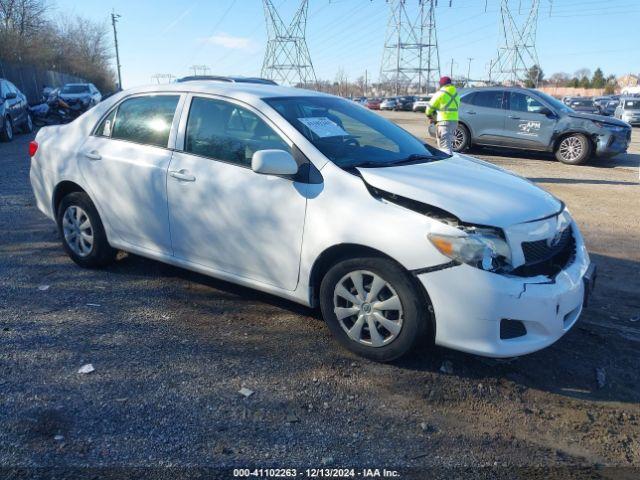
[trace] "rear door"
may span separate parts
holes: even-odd
[[[294,146],[268,119],[247,105],[226,99],[206,96],[193,96],[188,115],[183,115],[177,147],[170,165],[167,183],[170,222],[174,255],[178,258],[241,277],[265,283],[288,290],[295,290],[297,283],[306,205],[306,190],[308,186],[286,178],[255,173],[251,168],[251,159],[254,152],[265,149],[277,149],[291,152]]]
[[[505,104],[504,94],[503,90],[479,90],[463,97],[459,111],[461,120],[465,122],[470,128],[473,143],[489,145],[503,145],[504,139],[505,112],[504,108]]]
[[[547,150],[550,144],[558,120],[555,115],[546,115],[540,112],[543,108],[549,108],[532,96],[521,92],[509,92],[508,103],[508,107],[505,126],[506,138],[505,145],[519,148],[523,148],[537,150]]]
[[[171,246],[166,189],[167,172],[171,157],[179,108],[184,97],[177,93],[133,96],[124,100],[105,117],[85,142],[78,153],[78,162],[91,196],[114,233],[125,243],[154,253],[171,254]]]

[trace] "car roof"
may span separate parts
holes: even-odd
[[[312,96],[325,97],[332,96],[319,92],[298,88],[256,83],[241,83],[225,82],[202,80],[192,80],[194,81],[156,85],[148,85],[129,89],[122,93],[126,95],[150,93],[158,92],[167,93],[175,92],[180,93],[208,94],[225,96],[238,99],[259,99],[281,97],[293,97]]]

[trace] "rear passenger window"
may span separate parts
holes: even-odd
[[[476,92],[472,100],[473,105],[480,107],[499,109],[501,109],[503,104],[503,91],[480,91]]]
[[[250,168],[253,154],[258,150],[275,149],[290,151],[290,146],[261,119],[251,111],[224,101],[197,97],[192,100],[186,131],[185,152],[224,161]]]
[[[105,137],[109,132],[112,138],[161,147],[167,147],[170,132],[175,112],[179,99],[179,95],[157,95],[137,97],[126,100],[119,105],[115,114],[115,118],[112,118],[110,131],[105,132],[110,115],[105,121],[101,132]]]

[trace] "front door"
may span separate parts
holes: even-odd
[[[532,96],[521,92],[509,92],[509,98],[505,126],[505,131],[507,136],[505,145],[536,150],[547,150],[550,144],[557,121],[556,117],[541,113],[542,109],[547,108],[543,104]]]
[[[78,160],[81,172],[88,186],[90,195],[113,232],[125,243],[154,253],[171,254],[166,188],[167,172],[172,154],[168,146],[175,114],[180,98],[180,94],[136,96],[125,100],[104,119],[93,134],[86,140],[78,153]]]
[[[171,162],[167,184],[170,222],[174,255],[183,260],[292,291],[297,287],[300,254],[306,207],[306,185],[297,183],[287,178],[257,174],[251,168],[252,153],[265,149],[278,149],[291,151],[291,144],[262,116],[247,106],[215,98],[194,96],[191,101],[190,110],[179,130],[184,133],[183,152],[175,152]]]

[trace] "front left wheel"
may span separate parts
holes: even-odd
[[[57,213],[57,223],[63,246],[66,252],[75,263],[84,268],[98,268],[106,266],[114,261],[117,251],[109,245],[103,225],[94,204],[85,192],[74,192],[64,197],[60,203]]]
[[[424,296],[408,273],[393,261],[383,258],[369,257],[344,260],[333,266],[323,278],[320,288],[320,304],[323,316],[331,332],[344,347],[361,356],[382,362],[392,361],[408,353],[424,340],[429,329],[429,318],[428,307]]]

